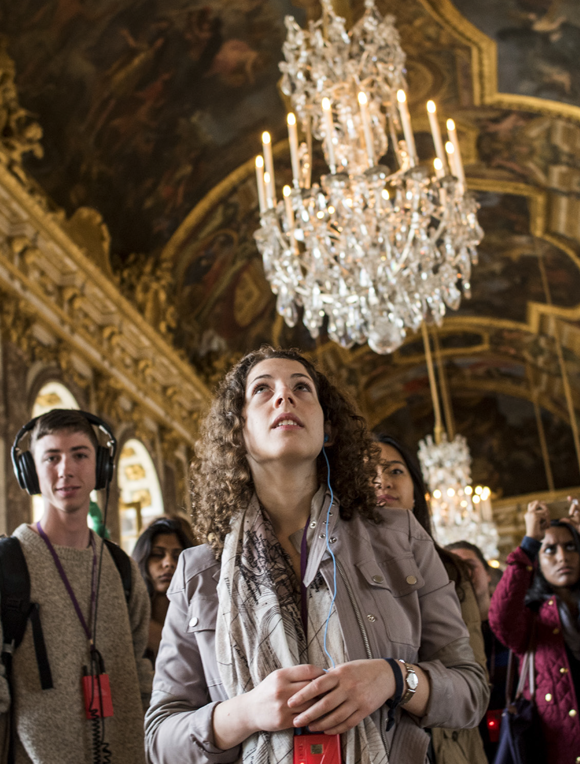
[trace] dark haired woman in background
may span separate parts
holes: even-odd
[[[388,435],[382,434],[375,436],[382,451],[375,484],[378,503],[382,506],[411,511],[428,534],[432,537],[431,521],[425,495],[426,491],[419,464],[412,454],[396,440]],[[461,614],[469,631],[470,643],[477,661],[485,668],[486,662],[479,610],[474,590],[469,578],[469,571],[464,563],[454,555],[436,544],[434,545],[450,579],[454,582],[461,608]],[[433,750],[437,764],[486,764],[487,760],[478,728],[453,730],[434,728],[432,732]]]
[[[151,603],[151,617],[148,642],[145,657],[149,658],[154,666],[160,642],[162,630],[169,604],[166,594],[174,574],[180,553],[185,549],[193,546],[191,539],[185,532],[181,520],[162,517],[151,523],[137,540],[132,556],[137,562],[148,591]]]
[[[547,750],[547,761],[562,764],[580,762],[580,634],[579,613],[580,591],[580,536],[572,521],[551,521],[548,506],[542,502],[534,501],[529,504],[525,517],[526,534],[520,546],[508,556],[506,569],[492,597],[489,614],[490,625],[497,637],[521,659],[527,650],[534,621],[536,630],[535,667],[536,692],[535,699]],[[528,687],[524,693],[529,697]]]

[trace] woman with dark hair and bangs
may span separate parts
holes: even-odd
[[[428,534],[433,537],[430,514],[426,496],[426,490],[419,463],[412,453],[393,437],[385,434],[375,434],[381,453],[375,483],[378,505],[410,511]],[[450,579],[454,584],[461,608],[462,617],[469,631],[471,645],[476,659],[487,674],[485,648],[482,634],[479,608],[467,565],[457,556],[434,542],[436,550]],[[433,752],[436,764],[487,764],[487,758],[478,728],[454,730],[434,728],[432,732]]]
[[[276,350],[267,346],[247,355],[224,377],[202,429],[192,473],[192,497],[195,534],[207,543],[183,553],[168,594],[170,603],[157,661],[153,697],[146,719],[146,750],[151,764],[269,762],[292,764],[294,746],[313,745],[327,757],[333,749],[348,764],[425,764],[429,738],[423,727],[475,727],[486,707],[488,690],[484,672],[474,658],[454,591],[430,538],[411,514],[377,508],[373,480],[381,454],[351,401],[296,350]]]
[[[535,703],[541,723],[546,752],[546,761],[565,764],[580,761],[580,536],[578,532],[578,501],[572,500],[569,519],[551,520],[549,508],[544,502],[534,501],[529,504],[525,516],[526,535],[519,547],[508,556],[506,569],[492,597],[489,612],[489,624],[497,637],[521,659],[529,648],[532,632],[535,640]],[[524,693],[529,698],[529,686]]]
[[[169,602],[166,595],[176,568],[179,556],[183,550],[193,546],[193,541],[184,528],[180,518],[160,517],[153,521],[140,535],[131,555],[136,561],[147,588],[151,605],[151,616],[148,641],[145,656],[155,665],[156,658]]]

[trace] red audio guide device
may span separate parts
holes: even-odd
[[[488,710],[486,714],[486,719],[489,738],[491,743],[495,743],[499,742],[502,717],[502,709],[497,710]]]
[[[108,674],[99,674],[97,675],[87,675],[83,676],[82,681],[85,705],[86,718],[91,719],[112,717],[114,714],[109,679]]]
[[[294,751],[293,764],[341,764],[341,752],[340,735],[329,735],[321,734],[308,733],[294,736]]]

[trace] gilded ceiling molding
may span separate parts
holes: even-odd
[[[30,350],[44,344],[50,357],[50,346],[65,347],[82,359],[100,375],[99,393],[102,397],[103,410],[122,394],[129,403],[129,408],[137,407],[191,445],[195,440],[199,415],[209,401],[210,393],[191,367],[165,341],[120,293],[117,288],[85,254],[63,229],[57,216],[51,213],[32,196],[19,177],[0,163],[0,289],[4,314],[8,303],[16,301],[15,316],[28,324],[10,335],[23,350]],[[30,330],[35,322],[45,329],[36,333],[35,341]],[[112,414],[128,413],[120,403]],[[4,315],[3,328],[11,329]]]
[[[447,336],[455,336],[463,330],[470,333],[480,334],[481,341],[475,345],[445,348],[441,346],[441,358],[457,358],[472,354],[486,353],[490,351],[490,333],[487,327],[481,326],[474,327],[467,322],[464,327],[460,324],[452,324],[449,319],[437,331],[440,342]],[[425,352],[415,353],[401,353],[400,348],[392,354],[392,359],[395,366],[415,366],[425,363]],[[408,344],[413,341],[422,343],[422,335],[419,331],[411,337]]]
[[[502,380],[462,379],[455,381],[449,380],[450,391],[456,394],[474,392],[491,393],[495,395],[500,394],[510,397],[518,398],[533,403],[533,393],[526,384],[519,385]],[[374,429],[383,421],[398,411],[408,406],[407,394],[403,393],[396,397],[391,396],[381,404],[366,405],[365,409],[369,428]],[[539,393],[538,402],[540,406],[565,423],[569,425],[569,417],[565,406],[557,406],[553,400],[546,395]],[[429,389],[425,387],[424,395],[426,407],[432,407]]]
[[[510,508],[515,504],[519,504],[521,512],[520,516],[521,520],[517,527],[521,526],[521,530],[525,529],[524,513],[530,501],[536,500],[551,503],[559,501],[568,503],[567,500],[568,495],[578,495],[580,492],[580,487],[568,488],[551,491],[536,492],[519,496],[515,496],[494,500],[493,504],[494,518],[496,513],[500,514],[505,508]]]
[[[542,335],[555,338],[556,320],[567,321],[563,339],[564,347],[571,352],[580,360],[580,329],[570,322],[580,321],[580,305],[570,308],[564,308],[544,303],[528,302],[527,310],[528,314],[526,323],[485,316],[449,316],[444,319],[443,327],[439,331],[441,338],[447,334],[456,334],[461,331],[485,333],[495,329],[503,329],[537,336]],[[414,334],[407,342],[419,340],[419,334]],[[397,363],[406,363],[406,358],[402,356],[397,358]],[[451,355],[455,352],[450,350],[443,353]],[[464,355],[468,351],[461,349],[460,353]]]
[[[465,18],[457,9],[450,0],[419,0],[422,6],[452,34],[472,49],[472,80],[474,105],[490,105],[512,110],[528,111],[580,122],[580,107],[541,98],[499,92],[497,70],[497,44]]]
[[[520,196],[527,198],[529,203],[530,217],[530,233],[534,236],[544,240],[564,252],[572,261],[576,267],[580,270],[580,258],[576,250],[562,237],[556,233],[547,230],[549,218],[548,214],[550,198],[550,192],[537,187],[522,183],[474,177],[468,177],[467,182],[469,190]]]

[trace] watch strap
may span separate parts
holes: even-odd
[[[407,677],[412,674],[418,679],[417,675],[414,668],[412,666],[401,659],[398,661],[403,664],[406,668],[407,674],[404,680],[405,690],[403,695],[400,701],[400,705],[403,706],[407,704],[411,700],[415,693],[417,688],[411,688],[407,681]]]
[[[389,709],[387,719],[386,731],[390,731],[395,722],[395,711],[400,704],[404,693],[405,685],[402,670],[397,660],[390,658],[383,659],[390,665],[394,675],[395,681],[395,693],[387,702]]]

